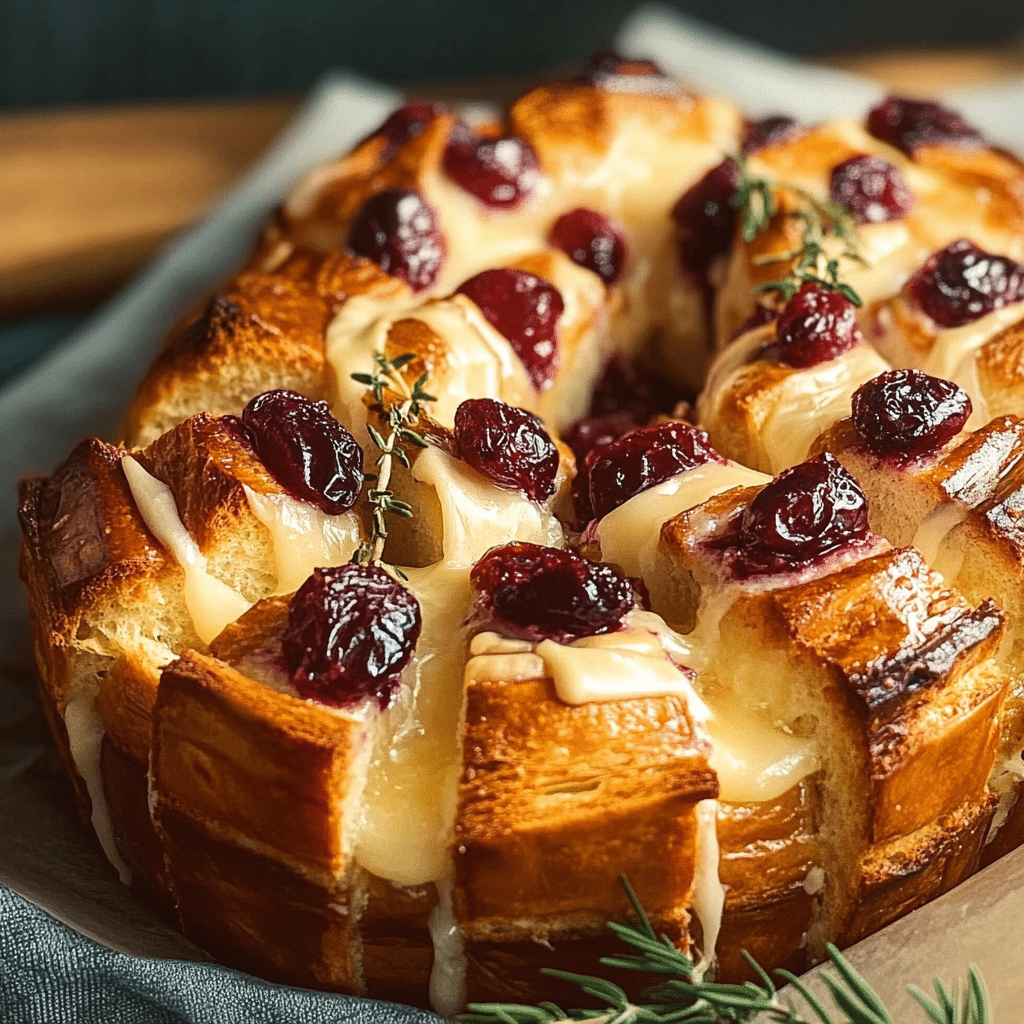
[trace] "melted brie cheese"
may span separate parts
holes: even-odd
[[[888,369],[890,365],[868,344],[859,344],[835,359],[789,374],[774,394],[775,405],[762,427],[761,440],[773,474],[797,464],[805,459],[814,441],[822,432],[849,415],[852,395],[862,384]]]
[[[158,542],[170,552],[185,573],[184,598],[197,633],[202,641],[208,644],[229,624],[236,621],[251,605],[241,594],[207,572],[206,559],[181,521],[173,494],[168,486],[150,474],[133,457],[125,456],[121,463],[139,513]]]
[[[720,852],[717,834],[717,819],[718,803],[715,799],[699,801],[696,808],[697,820],[696,859],[692,901],[693,909],[701,924],[703,935],[701,957],[693,972],[694,979],[699,982],[713,961],[725,903],[725,891],[719,877]]]
[[[467,959],[464,954],[463,938],[455,917],[453,903],[453,881],[450,874],[437,884],[438,902],[430,912],[428,924],[434,951],[434,956],[429,985],[429,993],[432,1006],[437,1013],[445,1017],[452,1017],[464,1008],[465,1000]]]
[[[86,785],[91,805],[91,824],[107,859],[117,871],[122,883],[127,886],[131,883],[131,871],[117,849],[104,787],[101,765],[101,756],[104,728],[102,719],[95,708],[95,696],[80,694],[68,701],[64,716],[70,751],[76,769]]]
[[[565,542],[562,527],[550,509],[525,497],[522,493],[499,488],[466,464],[438,448],[432,446],[421,451],[412,467],[413,476],[417,481],[434,487],[441,509],[444,562],[450,565],[472,566],[491,547],[513,541],[521,541],[559,547]]]
[[[249,506],[255,516],[271,535],[274,553],[277,583],[275,594],[288,594],[297,590],[309,577],[315,568],[337,566],[348,562],[360,541],[360,523],[353,511],[331,517],[312,505],[282,493],[259,493],[243,485]]]
[[[617,564],[627,576],[642,577],[649,586],[654,575],[657,549],[663,524],[681,512],[695,507],[713,496],[736,487],[761,485],[770,481],[770,477],[735,463],[709,463],[681,473],[634,496],[602,518],[598,526],[598,536],[603,560]]]
[[[461,761],[459,726],[462,707],[466,628],[463,624],[472,602],[468,568],[437,565],[423,569],[407,569],[408,586],[421,605],[422,629],[412,660],[403,675],[402,687],[394,704],[383,713],[376,735],[365,786],[365,816],[355,850],[355,859],[370,873],[406,886],[441,881],[448,871]]]

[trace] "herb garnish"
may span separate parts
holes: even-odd
[[[371,424],[366,424],[369,436],[380,452],[376,462],[379,473],[364,472],[365,479],[376,484],[367,491],[367,499],[372,511],[372,535],[369,541],[360,545],[352,559],[357,562],[387,569],[403,580],[408,579],[401,570],[382,562],[382,555],[388,534],[387,515],[392,513],[410,519],[414,511],[409,504],[395,498],[390,488],[393,460],[397,459],[407,469],[411,464],[400,443],[405,442],[424,449],[429,445],[412,426],[419,418],[423,404],[437,399],[425,391],[427,372],[423,373],[410,388],[401,373],[402,369],[417,357],[411,352],[390,359],[378,352],[374,355],[375,367],[373,373],[352,373],[351,378],[371,390],[382,417],[390,431],[386,438]],[[400,400],[384,403],[386,391],[393,392]]]
[[[693,980],[695,967],[692,960],[677,950],[667,936],[658,937],[626,878],[621,881],[640,921],[636,926],[610,922],[607,927],[634,952],[600,959],[604,966],[664,976],[665,980],[645,994],[641,1003],[632,1003],[623,989],[608,980],[546,968],[542,973],[577,985],[583,992],[605,1003],[607,1008],[566,1011],[551,1001],[533,1006],[509,1003],[474,1003],[458,1018],[464,1024],[554,1024],[565,1021],[594,1021],[603,1024],[631,1024],[636,1021],[657,1024],[743,1024],[764,1013],[763,1021],[779,1024],[894,1024],[891,1017],[872,988],[853,968],[834,945],[827,948],[834,972],[821,975],[843,1017],[833,1017],[802,981],[786,970],[773,972],[793,986],[806,1001],[815,1017],[805,1018],[792,1004],[783,1001],[768,973],[747,954],[743,954],[759,981],[740,984],[722,984]],[[913,986],[909,990],[933,1024],[992,1024],[986,989],[978,971],[972,966],[965,994],[960,999],[935,980],[935,1001]]]
[[[839,280],[840,263],[844,260],[863,263],[855,222],[850,212],[838,202],[819,200],[801,188],[780,181],[778,187],[797,195],[801,207],[784,215],[802,223],[802,244],[790,252],[765,255],[754,259],[757,266],[788,262],[792,264],[785,276],[754,288],[756,293],[777,292],[787,302],[804,283],[813,283],[842,295],[858,307],[862,304],[859,295],[850,285]],[[768,226],[777,209],[773,184],[765,178],[753,176],[748,171],[745,156],[735,157],[739,172],[739,183],[731,201],[742,216],[741,230],[744,241],[750,243]],[[828,239],[839,239],[844,246],[837,256],[830,257],[826,248]]]

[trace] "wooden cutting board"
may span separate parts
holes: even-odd
[[[89,307],[118,287],[155,254],[169,236],[197,220],[268,145],[294,112],[299,99],[261,99],[226,102],[176,103],[3,113],[0,122],[0,321],[39,312]],[[949,54],[865,55],[833,61],[829,64],[876,78],[897,92],[924,93],[961,84],[995,80],[1024,70],[1023,45],[1015,50]],[[451,96],[507,96],[510,83],[490,82],[443,90]]]

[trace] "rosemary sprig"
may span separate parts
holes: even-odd
[[[421,413],[423,404],[437,400],[425,390],[427,374],[423,373],[410,389],[401,373],[402,369],[416,357],[413,353],[405,353],[391,360],[377,352],[373,373],[351,373],[352,379],[370,389],[389,431],[387,438],[371,424],[366,424],[369,436],[380,452],[376,462],[380,471],[364,473],[364,478],[376,485],[367,491],[367,500],[371,509],[372,536],[369,540],[359,546],[353,558],[354,562],[385,568],[405,580],[407,576],[398,569],[383,562],[382,556],[388,533],[387,514],[411,518],[413,509],[409,504],[396,498],[389,487],[395,459],[408,469],[410,461],[401,444],[407,443],[419,448],[427,448],[427,443],[413,427]],[[385,391],[398,395],[398,401],[385,402]]]
[[[845,207],[832,201],[820,201],[802,188],[781,182],[779,186],[800,197],[801,207],[785,214],[802,223],[802,240],[799,248],[780,254],[768,254],[757,259],[755,264],[792,263],[785,276],[754,288],[757,293],[778,292],[784,301],[788,301],[802,284],[810,282],[841,294],[855,305],[860,306],[862,301],[856,291],[838,277],[842,261],[865,262],[860,252],[858,235],[853,217]],[[776,210],[773,184],[766,179],[750,175],[744,156],[735,159],[739,170],[739,183],[731,201],[742,216],[741,230],[744,240],[750,244],[767,227]],[[826,244],[831,239],[840,239],[842,248],[837,256],[830,256]]]
[[[631,952],[601,959],[601,965],[662,976],[664,980],[643,995],[643,1002],[633,1003],[623,989],[608,980],[546,968],[542,974],[578,985],[582,991],[605,1004],[605,1009],[578,1009],[567,1012],[551,1001],[532,1006],[508,1003],[473,1003],[459,1019],[464,1024],[558,1024],[565,1021],[598,1021],[602,1024],[628,1024],[646,1022],[653,1024],[744,1024],[763,1014],[764,1020],[781,1024],[894,1024],[879,997],[832,944],[827,949],[834,972],[821,975],[843,1017],[835,1019],[801,980],[786,970],[774,973],[791,984],[807,1003],[814,1016],[808,1020],[791,1002],[783,1002],[772,979],[747,953],[743,954],[758,980],[737,984],[721,984],[694,979],[695,962],[677,950],[668,936],[658,937],[626,878],[621,879],[639,920],[635,926],[609,922],[608,927]],[[985,986],[976,969],[971,967],[965,996],[959,1001],[936,979],[936,1001],[912,986],[909,990],[934,1024],[992,1024]]]

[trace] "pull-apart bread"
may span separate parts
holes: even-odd
[[[217,959],[276,981],[394,999],[456,1013],[469,1000],[562,998],[540,967],[589,972],[610,944],[605,924],[632,913],[619,876],[626,875],[657,928],[693,958],[698,976],[745,977],[744,948],[766,967],[800,970],[929,900],[1024,840],[1024,541],[1024,359],[1024,166],[937,104],[888,98],[862,120],[803,127],[782,116],[749,123],[729,104],[695,96],[648,62],[600,55],[578,76],[528,92],[500,123],[469,123],[434,103],[406,105],[345,157],[309,173],[275,215],[245,268],[173,330],[126,414],[121,443],[84,440],[52,475],[21,484],[22,554],[44,708],[85,817],[123,880]]]

